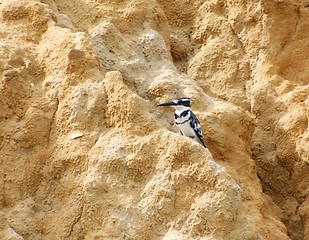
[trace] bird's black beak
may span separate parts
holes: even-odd
[[[173,102],[168,102],[164,103],[157,105],[157,107],[162,106],[172,106],[177,105]]]

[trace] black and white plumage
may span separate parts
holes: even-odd
[[[204,147],[206,147],[204,143],[204,140],[200,123],[196,116],[195,115],[190,109],[191,98],[187,98],[183,97],[181,98],[177,98],[173,100],[172,101],[157,105],[158,106],[172,106],[176,108],[175,115],[175,122],[180,131],[181,134],[185,136],[193,138],[196,137],[198,138]]]

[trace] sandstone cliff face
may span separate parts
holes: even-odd
[[[0,239],[234,239],[309,239],[309,173],[308,86],[309,10],[307,1],[264,1],[182,0],[166,1],[160,0],[116,1],[74,0],[70,1],[50,0],[7,0],[0,2],[0,208]],[[201,121],[207,149],[191,139],[179,135],[173,123],[173,109],[157,109],[156,104],[182,96],[193,97],[192,109]]]

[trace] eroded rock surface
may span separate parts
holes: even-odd
[[[159,0],[113,1],[8,0],[0,2],[0,239],[245,239],[309,239],[309,204],[308,95],[308,25],[309,11],[307,1],[225,1],[217,0],[163,1]],[[156,104],[182,96],[193,97],[192,108],[201,122],[207,149],[191,139],[179,135],[173,119],[173,109],[157,109]]]

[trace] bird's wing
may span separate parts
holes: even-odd
[[[206,148],[205,143],[204,145],[204,140],[201,127],[200,123],[198,119],[195,114],[191,111],[190,117],[191,119],[190,124],[199,139],[204,147]]]

